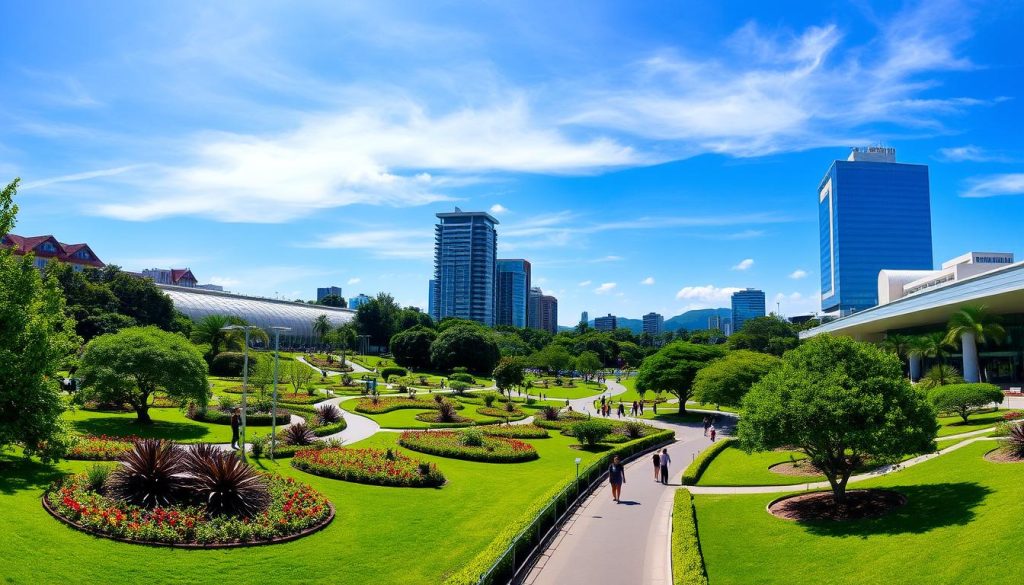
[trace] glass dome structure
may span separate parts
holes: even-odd
[[[281,333],[281,347],[303,347],[316,345],[318,340],[313,330],[313,322],[321,315],[326,315],[334,328],[347,323],[354,318],[355,312],[347,309],[247,296],[217,291],[164,285],[156,285],[171,298],[176,309],[194,321],[199,321],[210,315],[235,316],[262,328],[273,339],[272,327],[279,326],[288,327],[292,330]]]

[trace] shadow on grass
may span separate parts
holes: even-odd
[[[975,518],[975,510],[993,490],[973,482],[961,482],[920,485],[885,487],[902,494],[907,498],[907,504],[879,518],[853,521],[812,521],[800,523],[807,531],[818,536],[855,537],[865,538],[872,535],[916,534],[925,533],[939,527],[967,525]]]
[[[141,424],[135,419],[120,417],[97,417],[89,419],[73,421],[72,425],[77,432],[96,435],[119,436],[136,435],[143,438],[162,438],[180,441],[186,441],[200,439],[208,435],[208,429],[201,425],[180,422],[160,421],[154,421],[149,424]]]
[[[605,444],[591,445],[581,446],[583,445],[570,445],[570,449],[580,450],[592,453],[600,453],[608,451],[614,448],[614,446]]]
[[[41,491],[64,474],[53,466],[15,456],[1,455],[0,460],[0,494],[9,495],[28,490],[34,491]]]

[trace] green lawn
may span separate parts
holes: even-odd
[[[72,430],[85,434],[116,436],[136,435],[142,437],[168,438],[181,442],[205,442],[226,443],[231,441],[231,430],[229,425],[223,425],[199,422],[188,419],[178,408],[150,408],[149,413],[154,422],[149,425],[139,425],[136,421],[138,416],[133,412],[101,412],[84,410],[68,411],[64,414],[64,419],[70,422]],[[248,439],[260,434],[269,433],[269,427],[248,427]]]
[[[854,487],[886,487],[898,490],[910,499],[906,507],[881,518],[856,522],[802,524],[774,518],[764,508],[777,494],[741,495],[695,495],[699,535],[710,582],[716,585],[821,583],[840,584],[893,584],[1016,583],[1024,570],[1024,557],[1020,556],[1019,521],[1024,508],[1020,488],[1024,480],[1024,464],[996,464],[985,461],[981,456],[994,445],[983,441],[886,477],[859,483]]]
[[[415,409],[407,408],[395,410],[381,414],[375,414],[357,413],[375,421],[383,428],[402,429],[431,428],[431,423],[418,420],[414,417],[420,413],[435,412],[429,409]],[[500,422],[497,419],[476,413],[477,405],[467,405],[462,410],[456,411],[461,416],[484,423]],[[359,400],[350,400],[341,403],[341,407],[347,411],[356,413],[355,407]]]
[[[1003,420],[1002,416],[1009,411],[988,411],[972,415],[969,418],[967,424],[963,424],[963,419],[959,416],[950,416],[938,418],[940,426],[938,433],[938,437],[948,436],[982,429],[994,426]]]
[[[805,477],[784,475],[771,472],[768,468],[772,465],[789,461],[793,459],[805,459],[806,455],[796,451],[771,451],[746,455],[736,444],[732,444],[717,455],[708,466],[698,480],[697,485],[704,486],[742,486],[765,485],[793,485],[826,480],[824,476],[809,476]]]
[[[409,452],[411,456],[436,462],[449,482],[440,489],[391,488],[356,484],[309,475],[291,468],[287,459],[276,464],[260,462],[285,475],[300,478],[328,496],[337,508],[337,517],[327,529],[298,541],[277,545],[225,550],[177,550],[118,543],[82,534],[50,518],[38,502],[43,489],[62,472],[85,470],[90,463],[66,462],[53,467],[0,456],[0,534],[4,534],[4,560],[0,565],[0,581],[7,583],[121,583],[138,582],[188,584],[258,583],[438,583],[482,552],[506,523],[518,521],[525,511],[557,485],[569,480],[575,472],[574,459],[581,456],[585,465],[600,455],[568,448],[575,441],[554,433],[551,438],[533,441],[541,458],[527,463],[493,464],[454,460]],[[382,433],[354,446],[397,447],[398,434]]]
[[[530,394],[536,396],[542,394],[548,397],[558,399],[575,399],[598,395],[608,390],[605,386],[596,382],[583,382],[580,380],[574,380],[574,387],[558,386],[552,382],[547,388],[536,385],[530,389]]]

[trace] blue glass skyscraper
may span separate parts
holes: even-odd
[[[818,187],[822,310],[844,315],[877,305],[878,276],[881,269],[927,270],[933,268],[928,167],[924,165],[896,163],[895,148],[872,147],[865,149],[853,149],[847,161],[834,161]]]
[[[495,225],[499,222],[486,212],[463,212],[457,207],[454,212],[435,214],[440,221],[435,228],[435,278],[430,284],[430,292],[433,296],[431,314],[436,321],[449,316],[473,320],[492,327],[495,323],[496,239]]]
[[[496,325],[509,325],[520,328],[526,328],[529,323],[528,317],[529,293],[531,286],[531,266],[529,262],[523,259],[498,259],[497,265],[496,310],[495,321]]]
[[[763,291],[751,288],[738,291],[732,294],[731,300],[733,331],[738,333],[742,328],[744,323],[748,320],[759,317],[765,316],[766,310],[765,295]]]

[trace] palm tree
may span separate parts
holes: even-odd
[[[980,382],[980,374],[977,351],[977,343],[985,344],[990,340],[996,343],[1001,342],[1006,336],[1005,330],[999,323],[999,317],[988,312],[984,306],[964,306],[950,317],[945,341],[949,344],[955,344],[958,340],[961,346],[963,359],[963,377],[968,382]]]
[[[900,360],[902,365],[907,360],[912,341],[911,337],[904,334],[892,333],[886,335],[885,339],[880,343],[883,349],[895,354]]]
[[[224,327],[232,325],[239,325],[244,326],[248,324],[245,320],[235,316],[219,315],[209,315],[193,325],[191,333],[191,340],[195,343],[211,345],[210,357],[215,356],[222,351],[243,349],[245,336],[243,331],[237,330],[223,331]],[[250,338],[262,339],[265,343],[268,338],[266,334],[262,329],[255,329],[250,332]]]
[[[331,323],[326,314],[320,314],[313,322],[313,331],[322,345],[326,335],[331,331],[332,327]]]

